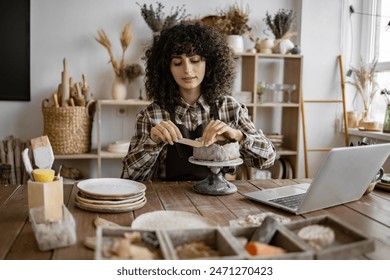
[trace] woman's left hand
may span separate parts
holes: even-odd
[[[228,140],[233,142],[236,141],[240,142],[244,137],[243,133],[240,130],[232,128],[230,126],[223,122],[219,120],[211,120],[204,130],[202,137],[202,141],[205,146],[208,146],[212,144],[217,141],[221,141]]]

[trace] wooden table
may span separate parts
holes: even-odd
[[[233,181],[238,188],[238,193],[224,196],[210,196],[199,194],[193,191],[191,182],[147,182],[146,196],[148,200],[146,205],[138,210],[126,213],[114,214],[95,213],[82,210],[75,206],[74,199],[78,188],[71,185],[64,185],[64,202],[76,220],[77,228],[77,243],[72,246],[43,252],[38,249],[28,217],[28,210],[27,187],[23,185],[0,185],[0,259],[11,259],[15,260],[30,259],[40,260],[55,259],[63,260],[70,259],[94,259],[94,251],[83,246],[84,237],[95,235],[95,228],[92,221],[98,215],[103,218],[110,220],[124,226],[130,226],[134,218],[144,213],[157,210],[180,210],[199,214],[213,220],[222,226],[227,226],[230,220],[245,217],[249,214],[254,214],[269,211],[288,217],[295,221],[304,219],[319,215],[331,215],[375,240],[376,251],[353,258],[362,259],[390,259],[390,192],[375,189],[373,193],[366,195],[358,201],[298,216],[243,198],[242,193],[268,188],[276,187],[297,182],[307,182],[308,180],[255,180],[251,181]]]

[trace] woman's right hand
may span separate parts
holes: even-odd
[[[162,121],[151,129],[150,136],[150,137],[154,142],[158,144],[161,142],[163,142],[167,144],[173,145],[177,140],[182,138],[182,135],[180,131],[176,125],[170,120],[168,121]]]

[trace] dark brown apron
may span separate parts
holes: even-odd
[[[173,144],[175,145],[168,145],[168,148],[166,160],[166,181],[196,181],[205,179],[209,174],[209,168],[205,166],[198,165],[190,163],[187,159],[193,155],[193,147],[178,143]],[[171,121],[178,127],[183,137],[191,139],[195,139],[201,137],[205,128],[204,124],[199,125],[194,131],[190,131],[183,125],[175,123],[175,114],[173,110],[170,114]],[[211,117],[215,119],[215,120],[219,119],[218,108],[216,104],[212,108],[212,112]]]

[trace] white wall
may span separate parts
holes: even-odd
[[[341,83],[339,66],[337,59],[338,55],[344,55],[344,47],[345,29],[343,25],[345,11],[346,1],[334,0],[323,1],[317,0],[302,0],[301,45],[302,53],[304,57],[303,84],[303,95],[305,100],[339,100],[342,98],[341,93]],[[344,144],[344,134],[340,133],[340,119],[342,112],[342,104],[305,103],[306,136],[308,148],[317,148],[338,146]],[[321,164],[326,154],[325,152],[308,152],[309,177],[313,177]],[[300,171],[304,170],[303,159],[300,163]]]
[[[119,33],[124,23],[131,21],[133,25],[133,39],[126,56],[126,61],[130,63],[141,62],[143,48],[153,34],[140,15],[140,9],[135,2],[156,4],[154,1],[104,0],[31,0],[31,102],[18,102],[0,101],[0,140],[11,134],[24,140],[41,135],[43,131],[43,125],[41,109],[41,100],[49,97],[56,88],[61,79],[62,63],[63,57],[67,58],[70,73],[75,81],[80,81],[82,72],[87,75],[95,99],[110,99],[110,88],[114,76],[111,66],[107,64],[108,58],[107,51],[94,40],[98,29],[103,28],[111,39],[118,56],[120,52]],[[263,20],[267,11],[274,14],[279,8],[294,9],[299,14],[295,29],[300,34],[292,40],[301,44],[304,61],[303,89],[306,98],[332,98],[340,93],[338,68],[336,58],[342,48],[339,42],[341,38],[340,31],[341,20],[340,15],[343,1],[337,0],[324,1],[316,0],[276,0],[272,1],[262,0],[232,1],[214,0],[183,1],[160,1],[166,6],[165,10],[168,14],[171,7],[182,6],[184,3],[188,12],[195,18],[214,13],[230,4],[239,3],[250,7],[251,24],[257,26],[256,35],[262,37],[265,25]],[[327,119],[330,123],[314,125],[317,129],[311,141],[317,144],[326,145],[338,141],[338,136],[334,137],[334,120],[340,111],[321,110],[320,112],[307,112],[306,119]],[[119,117],[113,124],[112,132],[120,131],[118,138],[127,136],[127,124]],[[129,86],[128,98],[138,97],[138,89],[142,82]],[[303,157],[301,148],[301,165],[299,177],[304,177]],[[249,41],[246,41],[246,48],[252,47]],[[93,146],[96,142],[96,134],[93,134]],[[331,128],[329,132],[321,131],[326,128]],[[117,118],[114,111],[110,116]]]

